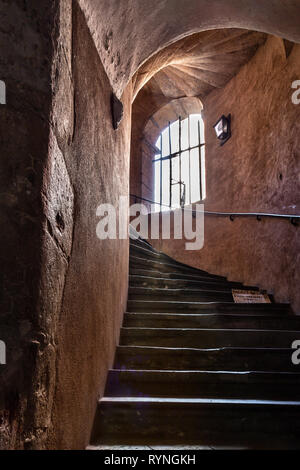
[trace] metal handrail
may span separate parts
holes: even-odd
[[[203,211],[204,215],[212,216],[229,217],[233,221],[237,217],[255,217],[259,222],[263,218],[272,218],[289,220],[293,225],[298,225],[298,221],[300,221],[300,215],[288,214],[276,214],[272,213],[252,212],[223,212],[207,211]],[[153,204],[160,206],[160,204],[160,203],[132,194],[130,194],[130,197],[144,201]],[[181,209],[178,207],[171,207],[165,204],[161,204],[163,206],[169,208],[169,210],[174,210]],[[185,209],[194,212],[192,213],[201,212],[192,209],[185,208]]]

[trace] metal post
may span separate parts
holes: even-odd
[[[170,162],[169,168],[170,168],[170,183],[169,192],[170,190],[169,199],[169,203],[170,209],[172,206],[172,159],[170,158],[169,162]],[[171,125],[169,120],[169,153],[171,157],[172,151],[171,146]]]
[[[190,153],[190,146],[191,148],[190,139],[190,114],[188,117],[188,143],[189,151],[188,149],[189,154],[188,158],[189,164],[189,205],[191,202],[191,170]]]
[[[163,161],[160,159],[160,163],[159,161],[160,167],[160,213],[162,210],[162,178],[162,167]],[[162,135],[161,133],[160,144],[160,157],[161,159],[162,157]]]
[[[200,196],[200,200],[202,200],[203,199],[202,194],[202,170],[201,153],[201,133],[200,124],[200,120],[198,120],[198,135],[199,149],[198,147],[199,155],[199,182]]]
[[[182,196],[181,198],[182,182],[181,164],[181,139],[182,125],[181,116],[179,116],[179,154],[179,183],[180,181],[179,190],[180,191],[179,198],[179,202],[180,206],[182,206],[181,202]]]

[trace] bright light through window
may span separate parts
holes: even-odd
[[[155,211],[163,211],[181,207],[203,200],[206,196],[205,173],[204,123],[200,114],[194,114],[183,120],[180,119],[170,124],[160,135],[156,143],[159,153],[155,155],[154,161],[155,169],[155,201],[159,203],[155,207]]]

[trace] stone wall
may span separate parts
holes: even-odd
[[[45,2],[0,2],[6,26],[1,32],[5,48],[1,52],[1,77],[7,84],[7,106],[0,106],[1,133],[3,137],[0,172],[1,186],[0,206],[1,236],[0,251],[1,273],[1,308],[0,339],[7,343],[7,364],[1,366],[0,448],[39,448],[74,449],[83,448],[88,444],[98,396],[103,393],[107,370],[112,364],[127,298],[128,266],[128,241],[100,241],[96,235],[96,210],[101,201],[117,205],[119,195],[127,195],[129,190],[129,160],[131,109],[131,86],[123,94],[124,118],[118,130],[114,131],[112,126],[110,102],[112,90],[94,45],[83,14],[75,1],[68,0]]]
[[[99,240],[96,235],[96,226],[99,220],[96,216],[96,209],[100,203],[110,203],[118,207],[119,196],[128,195],[129,189],[129,160],[131,109],[131,87],[123,94],[124,114],[123,120],[118,130],[114,131],[112,127],[110,100],[112,91],[81,11],[74,4],[73,23],[73,76],[75,95],[74,103],[76,120],[71,145],[65,150],[65,159],[74,193],[74,220],[72,250],[67,272],[57,334],[58,358],[56,366],[57,374],[52,423],[53,429],[47,444],[48,448],[82,448],[88,444],[98,397],[103,393],[106,380],[107,368],[111,368],[127,298],[128,268],[128,240]]]
[[[58,31],[55,22],[59,15],[59,2],[33,0],[29,5],[20,1],[0,1],[2,24],[0,39],[1,48],[0,59],[0,78],[6,83],[7,103],[0,106],[1,146],[0,179],[1,190],[0,199],[0,263],[1,267],[0,284],[0,339],[6,342],[6,365],[0,365],[0,448],[19,448],[30,442],[33,434],[41,435],[45,426],[40,427],[37,416],[39,407],[36,392],[42,388],[39,366],[39,355],[45,353],[50,361],[52,340],[49,326],[46,333],[44,327],[47,320],[38,307],[41,275],[44,216],[42,198],[43,175],[47,161],[50,126],[49,121],[52,103],[52,67],[55,59]],[[48,395],[42,400],[45,406]]]

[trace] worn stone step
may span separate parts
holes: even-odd
[[[289,304],[277,304],[273,303],[269,304],[241,304],[229,302],[199,302],[177,301],[167,300],[169,301],[141,300],[128,300],[127,309],[129,312],[160,313],[197,313],[201,314],[214,313],[239,313],[241,314],[252,313],[264,315],[271,315],[277,313],[285,315],[292,314],[292,312]]]
[[[164,272],[180,272],[189,274],[200,275],[204,277],[218,279],[227,279],[223,277],[210,274],[204,271],[198,270],[194,268],[176,263],[155,261],[145,258],[138,257],[136,256],[130,255],[129,259],[130,267],[136,268],[149,269],[156,270]]]
[[[296,339],[300,337],[300,331],[279,330],[245,329],[204,329],[194,328],[190,329],[176,328],[145,328],[121,327],[120,345],[147,346],[170,347],[195,348],[235,347],[255,347],[272,348],[276,347],[289,348]]]
[[[157,260],[163,262],[167,259],[163,254],[148,247],[144,245],[142,246],[143,245],[130,244],[130,254],[137,257],[145,259]]]
[[[229,314],[179,314],[168,313],[164,314],[158,313],[134,313],[126,312],[124,316],[123,327],[143,327],[166,328],[170,327],[175,328],[217,328],[225,329],[229,328],[256,329],[291,330],[300,330],[300,317],[290,315],[286,316],[282,315],[261,315]]]
[[[105,393],[106,397],[113,396],[152,397],[188,397],[221,398],[265,399],[288,400],[300,400],[300,373],[280,373],[250,371],[246,372],[194,371],[162,370],[113,370],[109,371]]]
[[[230,282],[226,281],[221,281],[213,279],[169,279],[164,277],[160,277],[135,275],[131,274],[129,277],[129,283],[130,287],[155,287],[164,289],[181,288],[192,288],[190,289],[205,288],[211,289],[220,288],[226,291],[231,291],[233,288],[238,289],[257,290],[256,287],[249,286],[245,286],[241,283]]]
[[[154,252],[158,252],[150,243],[145,240],[140,238],[136,239],[129,238],[130,246],[131,247],[141,247],[149,250]]]
[[[203,282],[205,281],[227,283],[226,278],[214,278],[211,276],[207,276],[199,274],[193,273],[194,274],[189,274],[185,272],[178,272],[172,271],[166,272],[160,271],[156,269],[150,269],[136,268],[129,265],[129,275],[136,275],[141,276],[139,275],[150,277],[157,277],[166,279],[177,280],[177,279],[184,280],[193,280]]]
[[[145,300],[149,299],[158,300],[162,300],[167,301],[168,299],[173,300],[178,300],[182,301],[186,300],[191,301],[209,301],[230,302],[234,302],[231,291],[214,290],[198,289],[162,289],[156,288],[134,287],[129,287],[128,292],[128,300]]]
[[[190,271],[194,271],[206,275],[210,274],[205,271],[198,269],[180,262],[172,258],[165,254],[149,248],[144,246],[130,245],[130,256],[145,260],[156,261],[163,264],[173,265],[173,266],[184,269],[184,270],[188,269]]]
[[[282,372],[295,372],[299,371],[299,366],[293,364],[291,359],[294,350],[289,348],[233,348],[227,347],[207,349],[135,346],[118,346],[115,358],[114,368],[118,369],[167,370],[203,370],[212,371],[216,370],[221,371],[255,371]]]
[[[142,398],[110,397],[101,399],[97,408],[96,417],[91,441],[91,445],[102,444],[189,444],[193,443],[198,445],[213,444],[230,444],[237,445],[246,443],[248,448],[265,448],[280,443],[281,448],[300,448],[300,403],[296,401],[212,399],[194,398]]]

